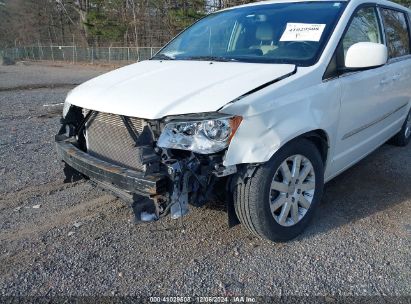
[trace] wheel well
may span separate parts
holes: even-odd
[[[311,131],[300,136],[300,137],[305,138],[309,140],[315,144],[319,151],[323,160],[324,164],[326,164],[329,150],[329,140],[327,134],[324,130],[318,129],[320,130],[317,130]]]

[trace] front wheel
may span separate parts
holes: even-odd
[[[411,109],[402,127],[401,131],[392,138],[392,143],[398,146],[403,147],[407,146],[411,139]]]
[[[258,236],[274,241],[287,241],[297,236],[306,228],[313,216],[322,196],[324,184],[324,164],[319,151],[313,143],[305,139],[298,139],[289,143],[278,151],[268,162],[258,167],[252,176],[237,184],[234,190],[234,204],[237,216],[240,220],[250,231]]]

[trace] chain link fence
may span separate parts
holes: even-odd
[[[107,63],[118,64],[136,62],[150,59],[154,55],[162,48],[158,47],[141,47],[137,48],[133,47],[89,47],[67,46],[27,46],[4,49],[1,53],[5,56],[15,61],[24,60],[35,60],[62,61],[74,63]]]

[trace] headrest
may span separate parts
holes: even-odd
[[[269,23],[262,23],[257,27],[256,34],[256,38],[257,40],[266,41],[273,41],[274,37],[274,31],[272,27]]]

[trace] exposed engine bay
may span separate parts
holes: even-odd
[[[151,121],[87,110],[72,105],[62,121],[62,126],[56,138],[57,143],[63,140],[68,141],[80,150],[96,160],[112,164],[127,171],[138,172],[142,177],[160,176],[166,179],[165,187],[155,193],[145,193],[137,189],[124,189],[104,180],[104,178],[89,176],[84,172],[80,172],[121,198],[129,197],[133,204],[133,208],[137,222],[146,222],[155,221],[169,215],[174,219],[178,219],[189,213],[189,205],[201,207],[211,200],[225,200],[224,195],[230,182],[230,177],[237,172],[237,166],[223,167],[223,161],[225,150],[215,153],[206,155],[184,150],[158,147],[157,143],[168,121],[160,120]],[[72,168],[66,163],[66,180],[70,181],[80,174],[77,170]]]

